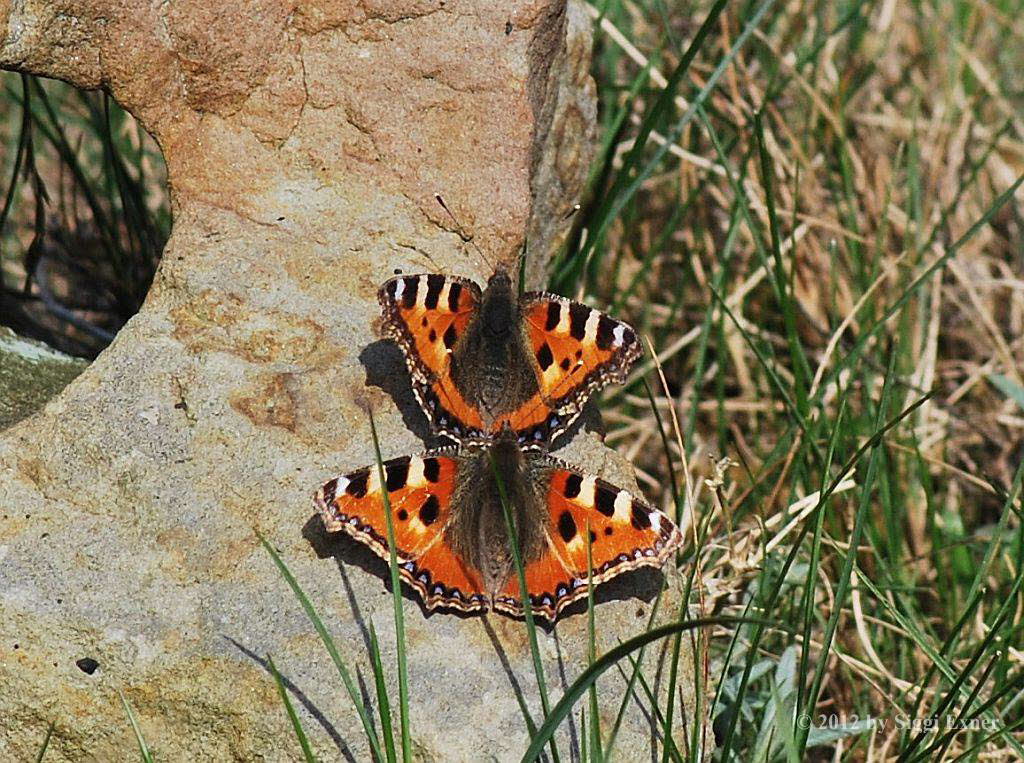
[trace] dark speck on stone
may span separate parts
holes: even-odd
[[[87,658],[82,658],[76,661],[76,666],[86,674],[91,675],[98,669],[99,664],[95,659],[86,657]]]

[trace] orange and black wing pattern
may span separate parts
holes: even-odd
[[[550,473],[547,492],[548,521],[546,531],[546,551],[538,558],[527,563],[525,569],[526,584],[534,614],[553,621],[564,607],[588,593],[588,543],[593,567],[590,578],[596,586],[624,572],[641,567],[661,567],[681,543],[682,537],[674,522],[664,513],[626,491],[592,475],[583,474],[556,459],[544,458]],[[523,614],[518,575],[513,574],[501,592],[494,599],[493,609],[517,616]]]
[[[437,274],[421,274],[394,277],[385,282],[379,290],[378,298],[383,310],[385,335],[396,341],[405,356],[417,400],[437,432],[457,440],[484,438],[483,423],[479,411],[465,401],[452,379],[450,368],[451,350],[477,311],[481,298],[480,288],[471,280]]]
[[[444,607],[466,612],[479,612],[488,609],[490,596],[483,592],[480,573],[467,565],[447,547],[444,531],[452,516],[452,498],[459,461],[450,453],[437,451],[420,456],[406,456],[384,462],[384,490],[380,482],[378,466],[374,465],[328,481],[316,492],[315,503],[329,532],[343,531],[367,546],[384,559],[390,560],[384,491],[389,497],[397,563],[402,578],[418,592],[427,608]]]
[[[522,297],[522,312],[529,345],[537,361],[539,393],[536,399],[529,401],[509,417],[509,424],[517,433],[528,432],[527,439],[552,440],[571,426],[592,393],[609,384],[623,382],[630,367],[643,352],[636,332],[629,325],[581,303],[547,293],[528,293]],[[538,427],[544,431],[536,435]]]

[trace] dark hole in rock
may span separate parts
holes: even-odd
[[[76,666],[86,674],[91,675],[98,669],[99,664],[95,659],[86,657],[76,660]]]

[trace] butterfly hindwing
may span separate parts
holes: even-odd
[[[456,484],[458,461],[451,453],[438,451],[418,456],[405,456],[384,462],[385,486],[389,497],[397,563],[402,577],[419,592],[429,610],[440,605],[468,612],[486,609],[489,598],[484,596],[478,574],[463,563],[445,546],[444,529],[451,518],[452,494]],[[342,531],[366,545],[386,561],[390,559],[384,499],[377,465],[372,465],[326,482],[316,494],[315,501],[328,532]]]
[[[593,565],[592,580],[595,585],[630,570],[645,566],[660,567],[681,543],[681,534],[672,520],[665,514],[630,493],[592,475],[584,474],[555,459],[541,458],[548,475],[546,504],[548,512],[546,533],[547,549],[540,557],[528,563],[524,569],[533,612],[553,621],[561,609],[586,594],[588,577],[588,541]],[[494,599],[494,608],[513,615],[522,613],[518,576],[512,576],[501,593]]]

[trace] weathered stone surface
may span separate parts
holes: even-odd
[[[386,456],[422,451],[425,422],[414,407],[396,350],[375,338],[376,288],[393,271],[443,270],[485,279],[487,267],[462,242],[433,196],[441,193],[490,261],[514,259],[528,233],[532,278],[565,233],[564,213],[578,197],[591,153],[594,105],[587,73],[590,33],[581,12],[556,0],[477,1],[182,0],[28,0],[0,3],[0,65],[107,88],[154,133],[167,158],[176,223],[145,307],[96,361],[41,412],[0,436],[0,758],[32,759],[51,722],[56,727],[46,760],[126,759],[135,747],[116,692],[124,690],[158,759],[296,759],[299,754],[263,659],[272,653],[322,757],[367,759],[367,746],[340,681],[298,605],[255,538],[253,527],[272,539],[326,619],[350,663],[367,676],[366,624],[372,621],[393,666],[394,630],[383,564],[355,544],[325,537],[313,515],[311,492],[329,476],[373,461],[365,404],[375,411]],[[503,618],[428,617],[406,596],[414,742],[424,759],[513,759],[525,749],[526,735],[515,692],[539,715],[523,625]],[[608,587],[599,613],[601,649],[642,629],[648,606],[630,597],[658,581],[642,574]],[[586,618],[576,615],[541,640],[554,695],[585,665]],[[563,456],[629,485],[631,470],[590,435],[580,435]],[[647,748],[652,733],[641,712],[632,710],[620,735],[621,749]],[[604,681],[603,711],[611,722],[623,683],[612,675]],[[75,664],[84,657],[99,662],[90,675]]]

